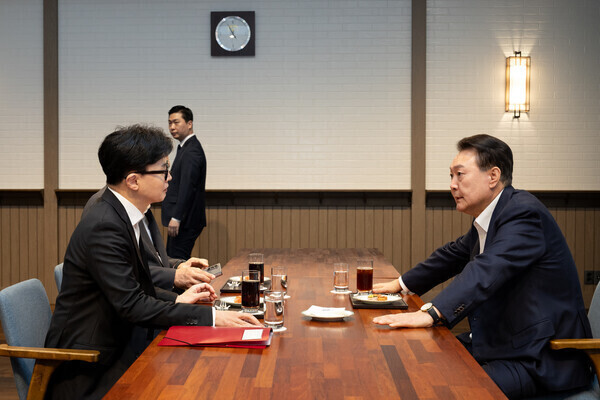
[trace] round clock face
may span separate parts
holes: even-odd
[[[241,50],[250,42],[251,32],[249,24],[242,18],[238,16],[227,16],[218,23],[215,32],[216,40],[220,47],[227,51],[233,52]]]

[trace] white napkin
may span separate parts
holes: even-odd
[[[346,312],[346,308],[342,308],[322,307],[313,305],[305,311],[312,315],[320,317],[341,317],[345,316]]]

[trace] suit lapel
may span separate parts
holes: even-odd
[[[491,217],[486,239],[486,243],[490,241],[495,235],[496,228],[494,223],[498,216],[503,210],[512,196],[515,190],[512,186],[507,186],[502,193],[498,202]]]
[[[107,190],[103,193],[102,198],[113,207],[125,224],[131,240],[134,244],[137,253],[138,261],[134,267],[141,271],[145,275],[145,279],[141,279],[140,284],[145,290],[147,293],[151,288],[151,292],[154,293],[151,275],[149,269],[147,262],[142,255],[133,227],[125,209],[121,203],[110,190]],[[144,284],[150,281],[150,285]],[[141,229],[145,229],[143,226]]]

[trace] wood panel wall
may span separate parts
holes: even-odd
[[[193,254],[224,265],[241,248],[281,247],[298,248],[321,248],[374,247],[380,249],[401,273],[411,268],[412,244],[410,239],[411,221],[410,207],[346,206],[309,207],[289,206],[220,206],[207,208],[208,225],[194,247]],[[52,303],[57,293],[52,273],[55,262],[45,258],[43,249],[46,242],[55,242],[58,249],[57,259],[61,262],[71,234],[80,218],[83,207],[79,205],[58,205],[58,224],[55,237],[44,237],[44,225],[43,206],[35,202],[23,200],[22,204],[0,204],[0,287],[5,287],[22,280],[37,277],[43,281]],[[577,265],[586,303],[588,306],[594,289],[594,285],[583,285],[584,270],[600,270],[600,207],[579,208],[551,207],[551,211],[565,235]],[[425,253],[419,255],[419,259],[426,257],[437,247],[461,235],[470,228],[471,218],[448,207],[427,207],[424,221],[414,221],[424,225],[426,234]],[[444,286],[440,286],[429,293],[426,298],[432,297]],[[160,221],[160,207],[154,207],[155,217]]]

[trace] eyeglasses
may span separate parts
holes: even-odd
[[[143,174],[141,175],[150,174],[164,174],[164,180],[167,181],[170,170],[168,168],[164,170],[145,171],[133,171],[136,173]]]

